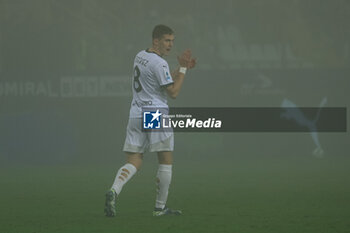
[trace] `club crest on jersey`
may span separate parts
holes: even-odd
[[[160,129],[161,127],[161,119],[162,113],[159,112],[159,110],[155,111],[147,111],[143,112],[143,128],[146,129]]]

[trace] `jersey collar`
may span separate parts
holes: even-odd
[[[163,57],[161,56],[155,52],[149,50],[149,48],[148,48],[144,50],[146,51],[144,52],[151,53],[158,55],[159,57]]]

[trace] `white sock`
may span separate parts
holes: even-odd
[[[124,184],[128,182],[132,176],[136,173],[137,170],[135,166],[129,163],[128,163],[119,169],[119,170],[114,181],[113,186],[112,184],[112,189],[114,189],[118,195],[121,191]]]
[[[158,170],[156,180],[157,187],[157,191],[156,202],[155,207],[163,209],[165,206],[167,200],[168,194],[168,190],[171,182],[172,172],[172,165],[168,165],[160,164]]]

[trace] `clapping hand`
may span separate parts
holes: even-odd
[[[181,55],[177,57],[179,63],[181,67],[186,67],[187,69],[191,69],[195,67],[196,63],[196,59],[192,57],[192,53],[190,49],[186,49]]]

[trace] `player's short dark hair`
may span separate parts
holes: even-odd
[[[164,36],[162,35],[170,34],[170,35],[174,34],[174,31],[169,27],[165,25],[159,24],[161,25],[156,25],[153,30],[152,35],[152,39],[160,39]]]

